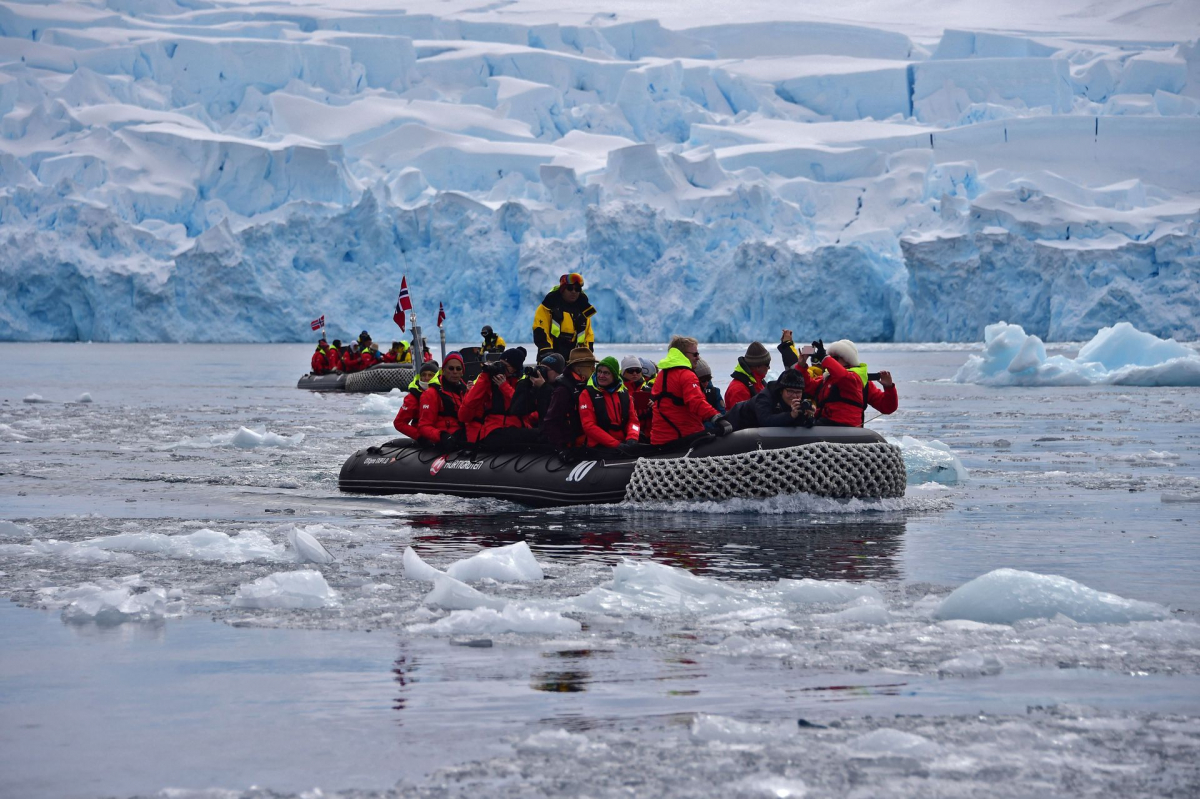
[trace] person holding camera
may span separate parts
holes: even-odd
[[[898,409],[898,394],[890,371],[885,370],[875,374],[869,372],[866,364],[860,362],[856,345],[850,340],[841,340],[832,343],[826,348],[821,341],[813,342],[813,365],[819,363],[825,372],[820,380],[807,379],[810,394],[816,397],[817,425],[860,427],[864,424],[866,407],[872,407],[884,414],[891,414]],[[876,379],[881,383],[882,389],[873,383]],[[797,371],[803,365],[797,364]]]
[[[584,445],[585,439],[579,412],[579,397],[596,368],[596,358],[588,347],[579,347],[571,351],[565,373],[554,382],[550,403],[542,424],[542,430],[547,441],[556,448],[563,449]]]
[[[805,376],[796,369],[786,369],[778,379],[767,385],[766,389],[759,393],[747,404],[753,413],[753,423],[744,426],[765,427],[812,427],[815,423],[813,404],[804,398],[805,388]]]
[[[421,364],[420,369],[408,386],[402,405],[395,418],[393,424],[397,430],[415,440],[421,438],[417,424],[421,402],[421,395],[429,386],[439,369],[437,361]]]
[[[721,417],[717,410],[706,401],[694,369],[699,358],[698,341],[694,337],[676,336],[670,341],[667,357],[658,363],[659,370],[652,392],[653,409],[650,443],[654,445],[668,444],[705,432],[705,422],[712,422],[717,436],[732,432],[732,425]]]
[[[592,376],[579,396],[578,410],[581,424],[588,446],[615,449],[624,444],[633,444],[638,441],[640,429],[633,400],[618,375],[619,364],[614,357],[610,356],[599,361]]]
[[[503,352],[501,360],[485,362],[478,377],[467,392],[458,413],[458,420],[464,424],[467,443],[477,444],[501,428],[526,428],[524,417],[512,413],[511,408],[517,382],[521,373],[526,352],[522,346]]]
[[[420,440],[425,443],[438,444],[446,448],[455,448],[464,444],[465,436],[458,414],[467,389],[463,379],[465,370],[462,356],[456,351],[447,355],[441,372],[430,381],[429,386],[421,395],[421,406],[418,419],[418,429]]]
[[[542,358],[537,367],[526,367],[523,376],[516,385],[510,411],[525,418],[530,425],[536,425],[545,419],[553,391],[553,384],[566,370],[566,360],[558,353],[550,353]]]

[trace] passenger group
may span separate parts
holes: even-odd
[[[659,447],[754,427],[843,426],[862,427],[868,406],[888,415],[898,409],[898,393],[890,372],[869,373],[853,342],[844,339],[827,345],[820,339],[797,349],[791,330],[784,330],[778,347],[784,368],[777,380],[766,382],[773,356],[759,341],[752,342],[737,362],[723,393],[714,385],[712,372],[694,337],[674,336],[658,365],[634,356],[596,358],[592,322],[596,310],[583,291],[583,276],[575,273],[563,275],[536,310],[532,336],[538,349],[534,365],[526,366],[527,351],[522,347],[509,348],[490,326],[483,327],[481,354],[500,353],[499,360],[485,360],[478,378],[468,384],[463,356],[452,351],[440,366],[427,351],[393,424],[398,431],[421,442],[450,449],[468,446],[488,450],[589,448],[596,454],[637,454],[649,446]],[[348,349],[322,341],[312,359],[315,373],[320,357],[325,368],[353,371],[367,359],[410,363],[412,354],[398,341],[381,357],[365,331]]]

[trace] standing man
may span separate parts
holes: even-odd
[[[506,343],[504,339],[496,333],[490,325],[484,325],[481,330],[482,344],[480,350],[482,354],[493,353],[503,353],[506,348]]]
[[[596,311],[583,292],[584,279],[578,272],[560,276],[559,286],[549,292],[536,310],[533,325],[534,342],[538,349],[538,361],[553,351],[569,360],[573,349],[584,347],[590,350],[594,350],[594,337],[591,320]]]

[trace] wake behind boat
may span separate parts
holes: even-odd
[[[536,506],[549,506],[663,500],[723,500],[737,497],[760,498],[801,492],[831,498],[879,498],[904,496],[906,482],[905,467],[899,449],[872,430],[860,428],[819,427],[815,428],[761,428],[742,430],[723,437],[704,436],[683,446],[650,451],[639,457],[589,457],[586,450],[568,455],[539,452],[480,452],[467,449],[449,452],[401,438],[356,452],[342,466],[338,487],[344,492],[384,495],[405,494],[445,494],[467,497],[493,497]]]

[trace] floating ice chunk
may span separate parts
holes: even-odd
[[[12,426],[5,423],[0,423],[0,441],[16,442],[19,441],[30,441],[30,437],[21,433]]]
[[[1200,502],[1200,494],[1191,495],[1171,492],[1164,492],[1161,496],[1161,502],[1166,503],[1181,503]]]
[[[93,399],[89,392],[85,392],[80,394],[75,401],[76,403],[81,404],[88,404],[93,403]]]
[[[356,412],[360,414],[388,416],[393,417],[398,413],[408,392],[394,387],[388,394],[370,394],[361,402]]]
[[[316,538],[305,530],[293,526],[288,530],[287,537],[300,562],[308,562],[322,564],[330,563],[335,559]]]
[[[1009,385],[1031,386],[1042,385],[1065,386],[1103,385],[1169,386],[1200,386],[1200,353],[1179,342],[1162,339],[1138,330],[1126,321],[1103,328],[1082,348],[1075,359],[1060,356],[1046,357],[1044,345],[1038,337],[1026,335],[1021,326],[1002,322],[985,327],[985,349],[983,355],[972,355],[955,375],[955,382],[1002,386]]]
[[[301,432],[291,436],[284,436],[264,430],[254,430],[241,426],[235,433],[216,434],[206,437],[186,438],[178,442],[157,448],[164,450],[184,448],[202,449],[209,448],[232,447],[242,449],[250,449],[262,447],[275,448],[294,448],[304,440],[305,435]]]
[[[45,399],[40,395],[36,393],[32,393],[23,398],[23,402],[32,404],[47,403],[51,401]]]
[[[735,795],[742,796],[760,796],[772,799],[798,799],[808,795],[808,786],[802,780],[774,775],[748,777],[735,785],[738,789]]]
[[[141,622],[162,620],[169,615],[177,615],[182,612],[182,603],[178,600],[169,600],[166,591],[160,587],[152,586],[143,592],[137,593],[131,586],[112,584],[103,586],[92,584],[84,584],[61,595],[61,599],[70,600],[61,615],[63,621],[70,623],[83,623],[92,622],[102,625],[113,625],[125,622]]]
[[[909,485],[931,482],[946,484],[957,484],[966,480],[968,473],[960,460],[946,444],[937,440],[923,442],[910,436],[903,436],[898,439],[888,437],[888,442],[900,448],[906,469],[907,481]]]
[[[10,521],[4,520],[0,520],[0,538],[22,538],[32,536],[34,532],[33,528]]]
[[[1120,623],[1142,620],[1158,620],[1168,618],[1168,609],[1154,603],[1125,599],[1116,595],[1097,591],[1064,577],[1003,568],[992,571],[965,584],[946,597],[933,615],[939,619],[966,619],[985,623],[1008,624],[1027,618],[1053,618],[1057,613],[1082,623]]]
[[[412,625],[409,629],[416,632],[426,632],[438,635],[495,635],[505,633],[538,634],[552,635],[578,633],[582,628],[580,623],[553,611],[502,603],[500,608],[485,606],[453,611],[446,617],[430,624]],[[474,590],[460,583],[465,589]]]
[[[855,600],[845,609],[837,612],[826,614],[819,614],[813,618],[817,620],[842,624],[860,624],[882,626],[890,623],[891,619],[886,608],[879,599],[869,596],[862,596]]]
[[[781,601],[798,604],[844,604],[862,597],[869,597],[882,604],[883,598],[875,588],[866,584],[832,580],[794,579],[780,578],[773,593]]]
[[[613,579],[610,584],[593,589],[572,601],[578,608],[606,613],[622,611],[627,612],[687,612],[718,613],[732,611],[745,606],[751,599],[747,594],[714,580],[694,575],[684,570],[648,561],[625,560],[613,568]]]
[[[450,577],[466,582],[476,582],[488,578],[501,582],[541,581],[544,577],[543,572],[526,542],[522,541],[511,545],[495,548],[485,549],[472,557],[452,563],[445,571]]]
[[[424,582],[435,582],[439,576],[445,576],[445,573],[430,566],[417,555],[411,546],[404,549],[402,562],[406,579]]]
[[[302,570],[289,572],[278,572],[240,586],[231,603],[232,607],[267,609],[312,609],[337,606],[340,602],[338,593],[330,587],[320,572],[313,570]]]
[[[0,555],[16,556],[49,557],[63,558],[71,562],[83,563],[130,562],[134,560],[133,556],[108,552],[85,543],[80,544],[52,539],[35,539],[28,544],[10,544],[0,545]]]
[[[434,589],[423,599],[426,605],[452,610],[467,610],[479,608],[487,608],[497,610],[503,609],[506,604],[505,600],[488,596],[460,581],[438,572],[434,577]]]
[[[534,734],[514,746],[518,750],[537,752],[577,752],[588,747],[591,743],[586,735],[560,730],[544,730]]]
[[[1001,673],[1004,668],[1003,662],[994,655],[971,651],[952,659],[944,661],[938,665],[938,677],[970,677],[993,676]]]
[[[759,724],[743,722],[726,716],[699,713],[694,717],[691,727],[691,735],[694,739],[702,741],[714,741],[726,743],[770,743],[796,733],[797,728],[793,722],[785,727],[778,724]]]
[[[935,757],[941,753],[942,747],[929,739],[919,735],[888,728],[881,728],[865,734],[847,742],[847,746],[855,756],[872,758],[895,757],[922,758]]]
[[[258,560],[284,560],[285,549],[282,544],[274,544],[266,534],[257,530],[245,530],[235,536],[205,528],[189,534],[177,535],[167,535],[155,533],[127,533],[87,540],[82,545],[98,549],[159,554],[179,559],[236,563]]]

